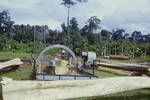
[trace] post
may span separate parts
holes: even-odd
[[[35,44],[35,39],[36,35],[35,37],[36,30],[36,26],[32,26],[34,27],[34,33],[33,31],[34,35],[34,42]]]
[[[121,54],[123,57],[124,53],[124,49],[122,45],[122,52]]]
[[[70,25],[69,27],[70,21],[69,23],[70,19],[70,5],[68,5],[67,9],[68,7],[68,11],[67,24],[67,39],[68,37],[67,41],[68,40],[67,44],[69,47],[70,34],[69,35],[70,29]]]
[[[93,75],[95,75],[95,67],[94,69],[95,65],[95,60],[93,60],[92,69],[93,67]]]
[[[147,52],[146,48],[145,47],[144,58],[146,58],[147,54],[146,56]]]
[[[115,44],[115,55],[117,55],[117,48]]]
[[[35,80],[36,78],[36,61],[33,57],[33,63],[32,61],[33,66],[32,64],[33,67],[32,72],[32,77],[31,75],[32,80]]]
[[[44,25],[43,27],[43,43],[46,44],[46,41],[45,36],[46,32],[44,31],[46,31],[46,27]]]

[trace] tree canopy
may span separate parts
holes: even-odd
[[[47,45],[58,44],[62,44],[66,45],[68,41],[70,48],[75,52],[75,53],[79,55],[81,51],[95,51],[99,56],[116,55],[125,55],[133,57],[150,56],[150,33],[144,34],[143,33],[139,31],[135,31],[131,33],[127,33],[125,29],[121,28],[115,28],[112,30],[102,29],[101,26],[101,21],[103,21],[96,16],[91,16],[87,21],[83,27],[79,27],[78,22],[78,20],[74,17],[69,20],[69,25],[68,27],[65,23],[61,23],[62,31],[49,29],[48,25],[42,26],[37,25],[33,26],[28,24],[29,25],[23,25],[14,24],[14,21],[11,20],[10,14],[6,11],[2,11],[1,13],[0,11],[0,51],[24,52],[31,53],[35,53],[43,47]],[[67,30],[69,26],[69,30],[70,39],[68,40],[67,35],[68,35]],[[97,30],[101,30],[102,31],[97,31]]]

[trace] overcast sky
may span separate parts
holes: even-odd
[[[133,30],[141,31],[146,34],[146,33],[150,33],[150,0],[89,0],[89,2],[85,3],[79,3],[73,7],[71,9],[71,17],[76,17],[78,21],[80,26],[83,26],[86,22],[88,18],[92,16],[96,16],[102,20],[101,27],[107,29],[111,30],[114,28],[122,28],[126,29],[129,33],[135,31]],[[62,0],[0,0],[0,10],[9,10],[10,13],[13,21],[17,24],[21,24],[42,25],[47,25],[52,29],[61,29],[60,24],[66,21],[67,11],[66,13],[66,8],[61,5],[60,5]]]

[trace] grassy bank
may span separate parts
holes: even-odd
[[[150,100],[150,89],[139,89],[141,90],[136,90],[130,91],[119,93],[109,95],[94,97],[85,98],[71,99],[74,100]]]

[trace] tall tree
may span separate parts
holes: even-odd
[[[143,38],[144,42],[149,43],[150,43],[150,34],[146,34],[148,35],[143,35]]]
[[[0,31],[1,35],[3,33],[8,33],[6,34],[10,36],[10,32],[13,24],[14,24],[14,21],[11,21],[11,18],[8,11],[7,10],[3,10],[5,11],[0,12]]]
[[[107,30],[103,29],[105,30],[102,30],[100,34],[100,38],[102,38],[104,40],[109,40],[111,36],[112,33]]]
[[[92,32],[100,28],[100,26],[101,20],[95,16],[93,16],[88,19],[88,24],[89,32]]]
[[[65,6],[66,8],[67,6],[68,11],[67,20],[67,24],[69,27],[70,15],[70,8],[76,4],[76,2],[72,0],[62,0],[62,3],[61,4]]]
[[[14,23],[11,19],[9,12],[7,10],[3,10],[5,11],[0,12],[0,49],[2,49],[6,47],[10,48],[11,38],[12,40],[12,33],[11,35],[12,31],[11,33],[12,29],[12,27]]]
[[[141,42],[143,38],[142,33],[139,31],[134,31],[131,36],[133,41],[136,42]]]
[[[62,3],[61,4],[65,6],[65,8],[66,6],[68,10],[67,21],[67,29],[68,41],[71,39],[70,38],[70,34],[69,36],[70,29],[69,28],[70,14],[70,8],[76,4],[78,3],[76,2],[86,2],[88,0],[62,0]],[[68,43],[69,43],[69,42],[68,42]]]
[[[117,29],[113,29],[112,34],[112,39],[115,40],[115,41],[124,39],[124,35],[125,31],[124,29],[115,28]]]
[[[68,12],[67,20],[67,24],[69,27],[70,15],[70,8],[76,4],[78,3],[76,2],[87,2],[89,0],[62,0],[62,3],[61,4],[65,6],[66,8],[67,6]]]
[[[71,32],[70,30],[71,38],[71,42],[70,42],[72,45],[72,49],[77,53],[75,54],[79,54],[79,53],[81,50],[82,43],[82,39],[78,25],[78,23],[76,19],[77,18],[72,18],[70,21],[70,28]]]

